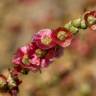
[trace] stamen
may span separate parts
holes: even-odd
[[[47,45],[49,45],[52,41],[53,40],[49,37],[47,36],[45,37],[41,40],[42,44]]]
[[[59,33],[58,31],[57,37],[60,41],[64,41],[67,36],[67,35],[64,31],[60,31]]]

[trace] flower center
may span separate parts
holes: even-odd
[[[45,56],[46,52],[40,49],[37,49],[35,52],[38,57],[42,57]]]
[[[52,41],[52,39],[50,37],[46,36],[42,39],[41,38],[41,42],[45,45],[49,45]]]
[[[29,64],[29,60],[28,55],[24,55],[22,61],[24,64]]]
[[[89,25],[93,25],[92,24],[96,23],[96,18],[94,16],[90,16],[89,15],[88,20]]]
[[[67,36],[67,33],[63,31],[59,31],[61,32],[58,32],[57,37],[60,41],[64,41]]]

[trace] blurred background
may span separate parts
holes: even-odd
[[[31,41],[32,35],[33,34],[39,30],[43,28],[52,28],[54,29],[58,27],[63,25],[70,20],[80,17],[85,11],[90,10],[96,9],[96,0],[0,0],[0,72],[6,74],[7,68],[11,67],[12,66],[11,61],[12,56],[18,47],[20,47],[27,43]],[[64,55],[60,58],[59,58],[52,64],[49,67],[42,70],[42,73],[30,73],[29,75],[20,77],[23,81],[23,82],[20,87],[20,94],[17,96],[96,96],[96,42],[96,32],[89,29],[85,30],[81,30],[79,34],[77,36],[73,41],[72,45],[68,48],[64,50]],[[0,94],[0,96],[5,96],[4,94]]]

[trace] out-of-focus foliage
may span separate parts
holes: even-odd
[[[12,66],[11,61],[12,56],[18,47],[19,47],[25,44],[31,40],[32,34],[43,28],[48,28],[46,27],[54,28],[52,29],[59,27],[57,26],[62,26],[67,22],[72,19],[80,17],[85,11],[90,10],[96,9],[96,0],[0,0],[0,71],[5,74],[7,74],[6,69],[11,67]],[[57,60],[47,68],[43,70],[42,69],[42,73],[31,73],[27,76],[22,76],[23,82],[20,88],[20,96],[96,96],[96,42],[96,32],[92,31],[88,28],[85,32],[81,30],[77,37],[73,40],[72,46],[71,46],[67,49],[65,49],[64,55],[60,58]]]

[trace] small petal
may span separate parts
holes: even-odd
[[[96,24],[91,26],[90,25],[90,29],[93,31],[96,31]]]

